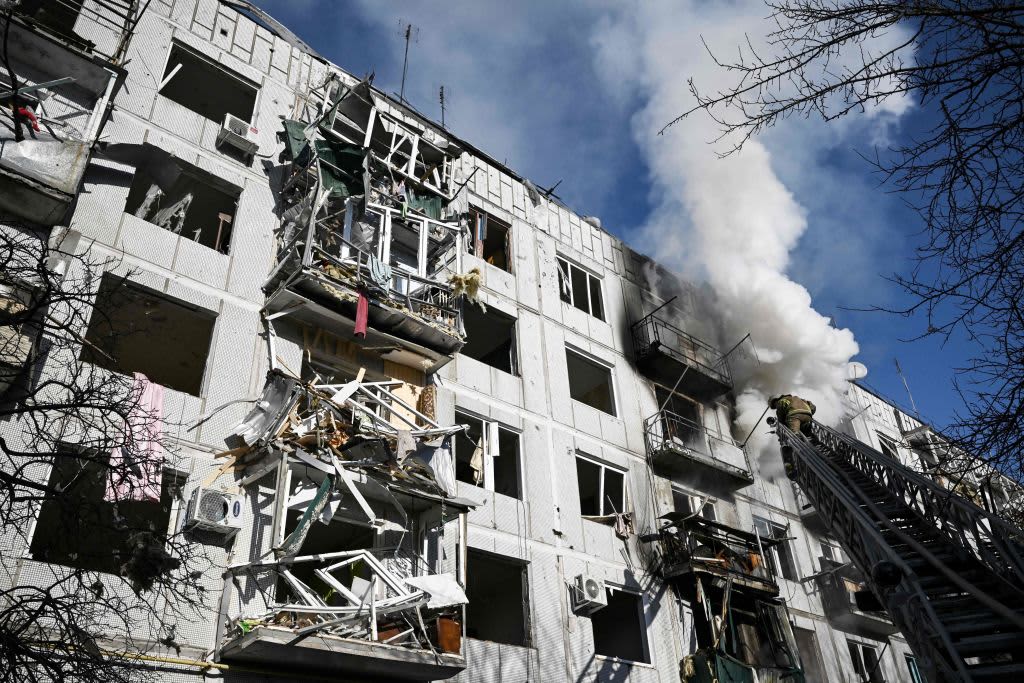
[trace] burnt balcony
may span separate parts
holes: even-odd
[[[899,631],[867,586],[862,573],[850,563],[839,563],[829,558],[819,557],[822,571],[814,577],[820,589],[823,607],[830,621],[835,625],[845,630],[875,637],[886,637]]]
[[[457,274],[461,263],[461,231],[457,224],[443,222],[409,211],[372,203],[363,210],[361,201],[342,202],[339,211],[323,220],[312,220],[306,228],[296,232],[279,254],[279,261],[264,287],[268,296],[265,308],[271,316],[286,315],[303,325],[326,330],[380,353],[387,360],[430,373],[445,364],[464,344],[460,292],[454,291],[449,279]],[[366,298],[366,335],[361,339],[355,336],[360,298]]]
[[[91,43],[58,32],[45,22],[33,23],[32,16],[16,15],[10,19],[6,43],[11,69],[17,76],[17,93],[6,70],[0,73],[0,105],[10,110],[15,103],[20,125],[16,125],[10,117],[0,127],[0,211],[38,225],[55,225],[63,219],[76,194],[95,143],[107,118],[109,107],[125,77],[125,70],[115,65],[114,57],[99,54]]]
[[[710,399],[726,393],[732,389],[732,378],[726,361],[714,347],[688,334],[657,314],[653,312],[632,325],[632,333],[634,353],[638,367],[650,378],[668,386],[677,386],[678,391],[698,399]]]
[[[777,582],[763,559],[764,550],[778,544],[777,540],[761,538],[754,534],[700,517],[689,517],[674,522],[660,531],[660,545],[662,553],[661,576],[667,580],[679,580],[692,583],[699,577],[705,589],[712,588],[722,589],[731,582],[732,590],[759,599],[776,597],[779,593]],[[670,513],[670,519],[677,513]]]
[[[753,481],[746,453],[730,436],[718,432],[668,410],[661,410],[644,421],[645,442],[649,460],[657,473],[670,476],[694,471],[695,467],[713,475],[722,475],[735,484],[745,485]]]

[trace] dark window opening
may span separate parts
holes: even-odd
[[[876,649],[869,645],[848,640],[847,642],[855,673],[860,681],[867,683],[885,683]]]
[[[163,473],[160,501],[120,501],[116,503],[104,500],[108,474],[105,459],[85,458],[69,453],[56,457],[49,479],[49,486],[63,491],[59,498],[47,500],[41,505],[30,548],[33,559],[89,571],[120,574],[122,565],[130,558],[130,539],[138,533],[150,532],[158,542],[168,532],[172,506],[185,479],[167,471]]]
[[[647,650],[645,621],[643,615],[643,605],[641,596],[633,593],[620,590],[609,591],[607,606],[596,611],[590,617],[593,629],[595,653],[599,655],[644,663],[650,662]]]
[[[63,0],[59,3],[45,0],[23,0],[17,8],[19,12],[63,36],[86,42],[73,31],[85,0]]]
[[[803,670],[805,683],[828,683],[822,663],[820,651],[813,631],[801,628],[794,628],[793,631]]]
[[[589,517],[600,517],[625,512],[625,472],[578,456],[576,460],[581,515]]]
[[[485,311],[474,305],[468,305],[464,307],[463,319],[467,340],[460,353],[497,369],[515,375],[519,375],[516,360],[515,327],[516,319],[492,309]]]
[[[234,220],[241,189],[211,174],[152,146],[143,146],[149,152],[137,166],[125,207],[125,212],[222,253],[228,253]]]
[[[702,426],[700,409],[697,403],[677,393],[673,393],[659,386],[655,386],[656,399],[660,410],[664,406],[661,415],[661,424],[664,436],[669,443],[700,452],[705,452],[707,447]]]
[[[793,581],[799,580],[795,562],[788,540],[784,540],[773,547],[766,549],[765,554],[774,571],[774,575]],[[762,518],[754,517],[754,528],[761,538],[774,539],[788,539],[789,534],[786,527]]]
[[[604,320],[603,303],[600,278],[561,258],[556,258],[560,298],[565,302],[592,315],[599,320]]]
[[[881,452],[888,457],[898,461],[898,448],[895,442],[888,438],[880,434],[878,434]]]
[[[122,374],[142,373],[151,381],[162,386],[199,396],[213,333],[215,315],[172,300],[111,274],[104,274],[81,352],[82,360]]]
[[[492,460],[494,471],[494,492],[516,498],[521,498],[519,455],[519,434],[498,427],[498,453]]]
[[[326,525],[316,521],[311,525],[301,547],[300,555],[314,555],[334,552],[372,549],[377,534],[371,527],[334,519]],[[297,563],[289,569],[293,576],[307,586],[328,605],[341,606],[349,604],[315,574],[317,563]],[[369,569],[358,563],[349,571],[339,571],[331,575],[349,590],[359,581],[368,581],[371,577]],[[277,583],[277,602],[302,602],[301,598],[293,594],[292,588],[282,576]],[[286,512],[285,539],[296,528],[304,510],[299,509]],[[361,590],[355,590],[356,594],[361,594]]]
[[[611,373],[609,368],[566,348],[566,359],[569,381],[571,398],[614,416],[615,412]]]
[[[484,447],[483,428],[484,424],[481,420],[462,413],[456,412],[455,417],[455,424],[468,424],[469,428],[465,431],[457,434],[455,440],[456,472],[456,480],[482,487],[484,483]]]
[[[252,121],[259,85],[178,43],[173,43],[162,78],[165,83],[161,89],[160,94],[202,116],[222,124],[228,113],[248,123]]]
[[[475,255],[483,259],[488,263],[507,272],[512,272],[510,255],[511,251],[510,244],[511,229],[508,224],[483,211],[473,208],[470,213],[470,222],[473,236],[472,251]]]
[[[469,602],[466,608],[466,633],[470,638],[520,646],[530,646],[529,625],[529,599],[527,565],[513,559],[500,557],[470,549],[467,554],[467,582],[466,591]]]

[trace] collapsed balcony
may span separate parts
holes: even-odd
[[[262,396],[229,442],[231,465],[242,477],[239,485],[259,501],[260,493],[253,485],[265,478],[273,487],[271,528],[253,538],[269,535],[272,547],[259,559],[230,566],[226,573],[218,624],[217,658],[290,670],[384,680],[433,680],[449,678],[466,667],[462,643],[465,626],[466,513],[474,504],[451,496],[456,488],[451,438],[463,427],[443,427],[401,399],[398,382],[351,382],[335,385],[304,384],[275,371],[270,374]]]
[[[748,484],[753,481],[746,452],[730,436],[705,427],[697,422],[666,409],[654,414],[644,421],[644,434],[648,457],[654,470],[662,474],[672,475],[692,471],[695,464],[709,474],[722,475],[735,482]]]
[[[823,570],[814,577],[818,585],[824,610],[832,623],[845,630],[875,637],[886,637],[899,631],[888,616],[882,605],[867,586],[862,572],[850,563],[837,562],[828,557],[820,557],[820,563]]]
[[[343,113],[360,103],[366,88],[348,91],[311,125],[285,120],[283,158],[289,162],[288,177],[280,192],[283,246],[279,252],[278,263],[264,287],[268,294],[266,309],[271,313],[285,313],[303,322],[350,329],[353,335],[364,335],[366,347],[395,347],[384,358],[431,372],[446,363],[465,343],[460,298],[463,293],[474,295],[479,275],[461,273],[464,238],[464,217],[453,215],[442,221],[450,195],[450,157],[423,156],[427,143],[417,138],[406,151],[407,136],[392,141],[389,155],[378,156],[372,133],[374,120],[387,121],[386,116],[367,113],[369,129],[359,145],[335,130],[336,126],[351,133],[352,123]]]
[[[781,540],[760,537],[756,534],[736,529],[724,524],[687,513],[670,513],[662,518],[670,519],[669,525],[660,530],[659,541],[661,553],[661,576],[667,580],[677,580],[689,585],[701,585],[698,590],[725,589],[756,598],[773,598],[779,595],[779,588],[768,564],[764,561],[765,551],[779,544]]]
[[[16,14],[10,18],[6,46],[11,70],[0,70],[0,105],[10,109],[13,116],[6,117],[0,125],[0,211],[33,223],[52,226],[62,220],[74,198],[91,155],[91,151],[105,123],[110,105],[125,77],[124,69],[115,65],[130,33],[123,28],[130,23],[121,19],[135,15],[134,3],[116,2],[95,10],[112,16],[97,14],[89,23],[121,40],[111,56],[100,54],[92,43],[74,35],[69,27],[75,25],[76,14],[70,9],[59,17]]]
[[[670,386],[676,386],[678,391],[702,400],[718,397],[732,389],[732,378],[726,361],[714,347],[688,334],[661,316],[655,311],[633,324],[631,328],[635,358],[638,366],[649,378]]]

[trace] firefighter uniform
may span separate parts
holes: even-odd
[[[794,395],[787,394],[774,398],[770,401],[769,406],[775,409],[778,420],[795,433],[801,433],[807,437],[811,437],[811,427],[812,417],[817,409],[812,402]]]

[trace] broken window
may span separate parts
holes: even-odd
[[[529,595],[526,563],[470,549],[467,554],[467,579],[466,592],[469,602],[466,608],[466,635],[471,638],[519,646],[530,646],[529,623]]]
[[[216,176],[150,145],[144,145],[128,195],[125,212],[223,253],[228,254],[233,222],[241,189]]]
[[[484,311],[480,306],[468,305],[464,307],[463,318],[466,334],[466,342],[459,353],[484,363],[497,369],[518,376],[516,357],[515,328],[516,319],[491,308]]]
[[[223,123],[228,113],[247,123],[252,121],[259,86],[207,57],[177,42],[173,42],[160,85],[159,94],[210,120]]]
[[[590,617],[593,630],[595,653],[602,656],[616,658],[636,662],[649,663],[642,597],[638,594],[620,589],[609,589],[608,594],[608,605],[594,612]]]
[[[847,642],[849,651],[853,664],[854,671],[860,681],[867,683],[886,683],[881,669],[876,648],[866,644],[848,640]]]
[[[601,281],[598,277],[558,256],[557,263],[560,296],[563,301],[603,321],[604,317]]]
[[[804,683],[828,683],[824,673],[824,668],[821,661],[821,654],[813,630],[794,627],[793,631],[802,666],[804,677]]]
[[[581,513],[584,517],[599,517],[625,512],[626,503],[625,496],[625,471],[576,455],[576,463]]]
[[[753,519],[755,532],[763,539],[785,539],[770,548],[765,549],[766,560],[771,567],[775,576],[794,581],[799,580],[795,562],[789,543],[787,527],[775,523],[755,516]]]
[[[614,416],[615,415],[614,396],[610,368],[577,352],[566,348],[566,359],[571,398]]]
[[[907,654],[905,656],[905,660],[912,683],[924,683],[924,678],[919,669],[916,659],[913,655]]]
[[[151,381],[162,386],[196,395],[200,393],[215,322],[215,314],[168,298],[108,273],[103,276],[89,323],[81,353],[83,360],[122,374],[142,373]]]
[[[45,499],[40,508],[30,547],[32,559],[89,571],[120,574],[122,564],[128,561],[132,536],[141,532],[151,532],[159,539],[168,531],[173,504],[185,479],[167,471],[162,477],[160,501],[120,501],[116,503],[104,500],[109,470],[104,459],[93,456],[88,458],[69,453],[55,459],[49,478],[49,487],[62,491],[60,497]]]
[[[707,452],[707,446],[702,425],[700,408],[698,403],[680,394],[671,392],[659,386],[655,386],[655,393],[659,408],[663,407],[660,420],[664,438],[673,445],[701,452]]]
[[[843,564],[845,562],[841,548],[836,542],[824,539],[820,541],[820,547],[822,554],[822,569],[823,571],[837,565]]]
[[[473,236],[471,250],[476,256],[483,259],[488,263],[508,272],[512,272],[510,243],[511,229],[508,224],[479,209],[473,208],[470,212],[470,223]]]
[[[706,497],[700,496],[690,495],[690,511],[695,512],[699,509],[698,515],[701,517],[710,521],[717,521],[717,513],[713,502],[709,501]]]
[[[895,441],[888,437],[880,433],[877,433],[881,452],[888,457],[897,460],[899,459],[898,452],[898,447]]]
[[[455,441],[456,479],[508,496],[521,499],[521,490],[519,434],[491,421],[485,421],[462,412],[456,411],[455,424],[468,424],[470,429],[457,435]]]

